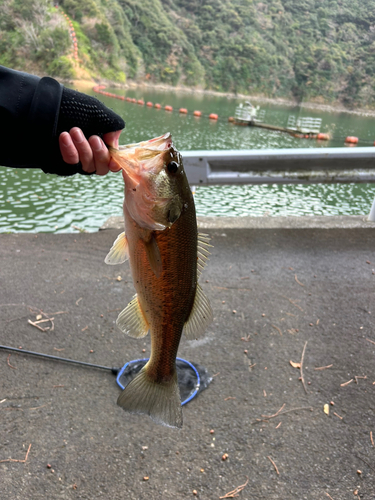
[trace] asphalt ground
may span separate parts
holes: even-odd
[[[208,229],[214,245],[211,258],[200,280],[214,310],[214,321],[201,340],[181,342],[179,356],[205,366],[214,377],[210,387],[185,406],[183,430],[175,430],[156,425],[149,417],[129,415],[115,404],[120,391],[114,376],[109,372],[0,351],[0,499],[24,499],[218,499],[235,490],[242,499],[314,500],[375,499],[375,327],[374,323],[375,239],[373,227],[362,227],[286,229],[282,227],[263,229],[216,227]],[[110,229],[90,234],[0,234],[0,344],[114,367],[149,354],[150,338],[134,339],[124,336],[115,325],[116,316],[134,294],[128,265],[106,266],[103,261],[119,230]],[[41,312],[54,320],[36,324],[44,331],[31,324]]]

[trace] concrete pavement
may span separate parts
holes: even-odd
[[[214,246],[210,260],[200,280],[212,304],[215,320],[201,340],[189,342],[182,338],[179,356],[205,366],[215,378],[209,388],[184,407],[184,427],[177,431],[155,425],[149,418],[129,415],[115,404],[120,391],[112,374],[96,370],[0,351],[0,498],[15,500],[54,499],[218,499],[248,481],[238,498],[253,500],[274,500],[375,499],[375,301],[375,238],[372,224],[343,222],[342,226],[289,227],[282,224],[254,228],[212,224],[209,231]],[[106,266],[103,260],[119,230],[110,229],[88,234],[0,234],[0,343],[109,366],[122,366],[126,361],[149,355],[150,337],[139,340],[124,336],[115,326],[116,316],[134,294],[128,265]],[[53,317],[54,330],[41,331],[30,324],[41,310]],[[302,370],[306,391],[298,367],[305,347]],[[201,224],[210,228],[209,219]]]

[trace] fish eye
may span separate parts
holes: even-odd
[[[167,166],[167,170],[171,173],[176,173],[178,169],[178,164],[174,161],[170,162]]]

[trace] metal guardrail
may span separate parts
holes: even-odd
[[[191,185],[208,185],[281,183],[285,184],[334,183],[375,183],[375,147],[359,147],[353,148],[346,147],[342,148],[317,148],[295,149],[261,150],[190,151],[181,152],[187,177]],[[375,220],[375,200],[370,215],[370,220]]]

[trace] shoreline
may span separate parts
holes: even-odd
[[[241,93],[237,94],[228,92],[222,92],[197,88],[181,86],[176,87],[165,84],[153,84],[144,82],[140,83],[132,81],[124,84],[104,80],[100,81],[79,79],[75,79],[68,82],[76,86],[82,88],[86,86],[92,87],[96,85],[105,85],[108,87],[124,89],[125,90],[130,89],[143,88],[157,90],[165,92],[172,92],[190,94],[195,94],[208,95],[218,97],[225,97],[229,99],[248,100],[259,103],[264,103],[283,106],[288,106],[295,107],[300,106],[301,108],[319,110],[334,113],[345,113],[371,117],[375,115],[375,109],[358,108],[354,110],[346,108],[339,104],[330,104],[320,103],[312,101],[300,103],[291,99],[283,98],[271,98],[263,96],[243,94]]]

